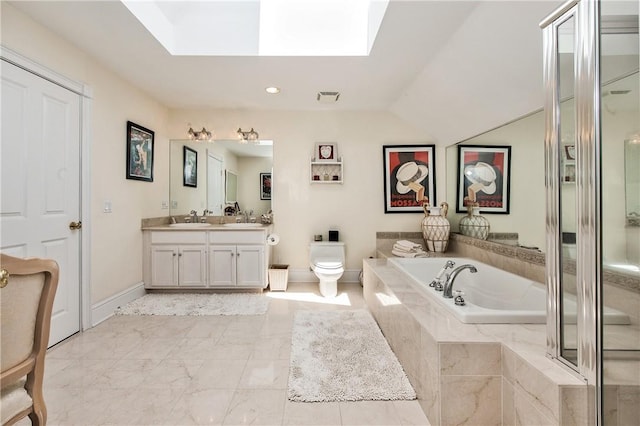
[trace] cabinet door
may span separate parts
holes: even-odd
[[[209,249],[209,285],[213,287],[230,287],[235,286],[236,278],[236,247],[233,245],[211,245]]]
[[[207,281],[206,248],[205,246],[196,245],[192,246],[181,246],[179,250],[179,280],[178,285],[185,287],[206,287]]]
[[[260,245],[248,245],[246,246],[237,246],[237,285],[245,287],[257,287],[261,288],[265,287],[265,274],[264,251],[264,246]]]
[[[169,287],[176,286],[178,282],[178,249],[176,246],[168,245],[157,245],[151,247],[151,287]]]

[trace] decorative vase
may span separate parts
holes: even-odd
[[[445,252],[448,245],[450,230],[450,224],[446,217],[448,209],[448,204],[444,202],[438,207],[429,207],[425,204],[423,208],[426,216],[422,219],[421,227],[424,241],[425,240],[427,251],[438,252]]]
[[[488,220],[484,216],[480,215],[478,206],[468,206],[468,214],[459,221],[459,229],[461,234],[479,239],[486,240],[489,234],[490,224]]]

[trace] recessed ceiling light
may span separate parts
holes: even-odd
[[[267,93],[272,94],[276,94],[280,93],[280,89],[277,87],[268,87],[265,89]]]

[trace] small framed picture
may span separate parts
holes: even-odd
[[[338,160],[337,143],[316,143],[315,148],[315,161],[320,162],[337,162]]]
[[[460,213],[467,211],[469,203],[478,204],[482,213],[488,213],[509,214],[510,198],[510,178],[511,146],[486,146],[458,145],[458,178],[456,211]]]
[[[271,200],[271,173],[260,173],[260,200]]]
[[[575,145],[564,145],[564,159],[567,161],[575,161]]]
[[[154,139],[154,131],[153,131],[127,120],[127,156],[126,179],[139,180],[153,182]]]
[[[183,185],[189,187],[197,187],[197,151],[194,150],[184,145],[183,150]]]

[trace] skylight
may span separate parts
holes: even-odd
[[[200,1],[134,0],[120,0],[130,11],[165,48],[171,55],[244,56],[367,56],[371,50],[384,16],[389,0],[210,0]]]

